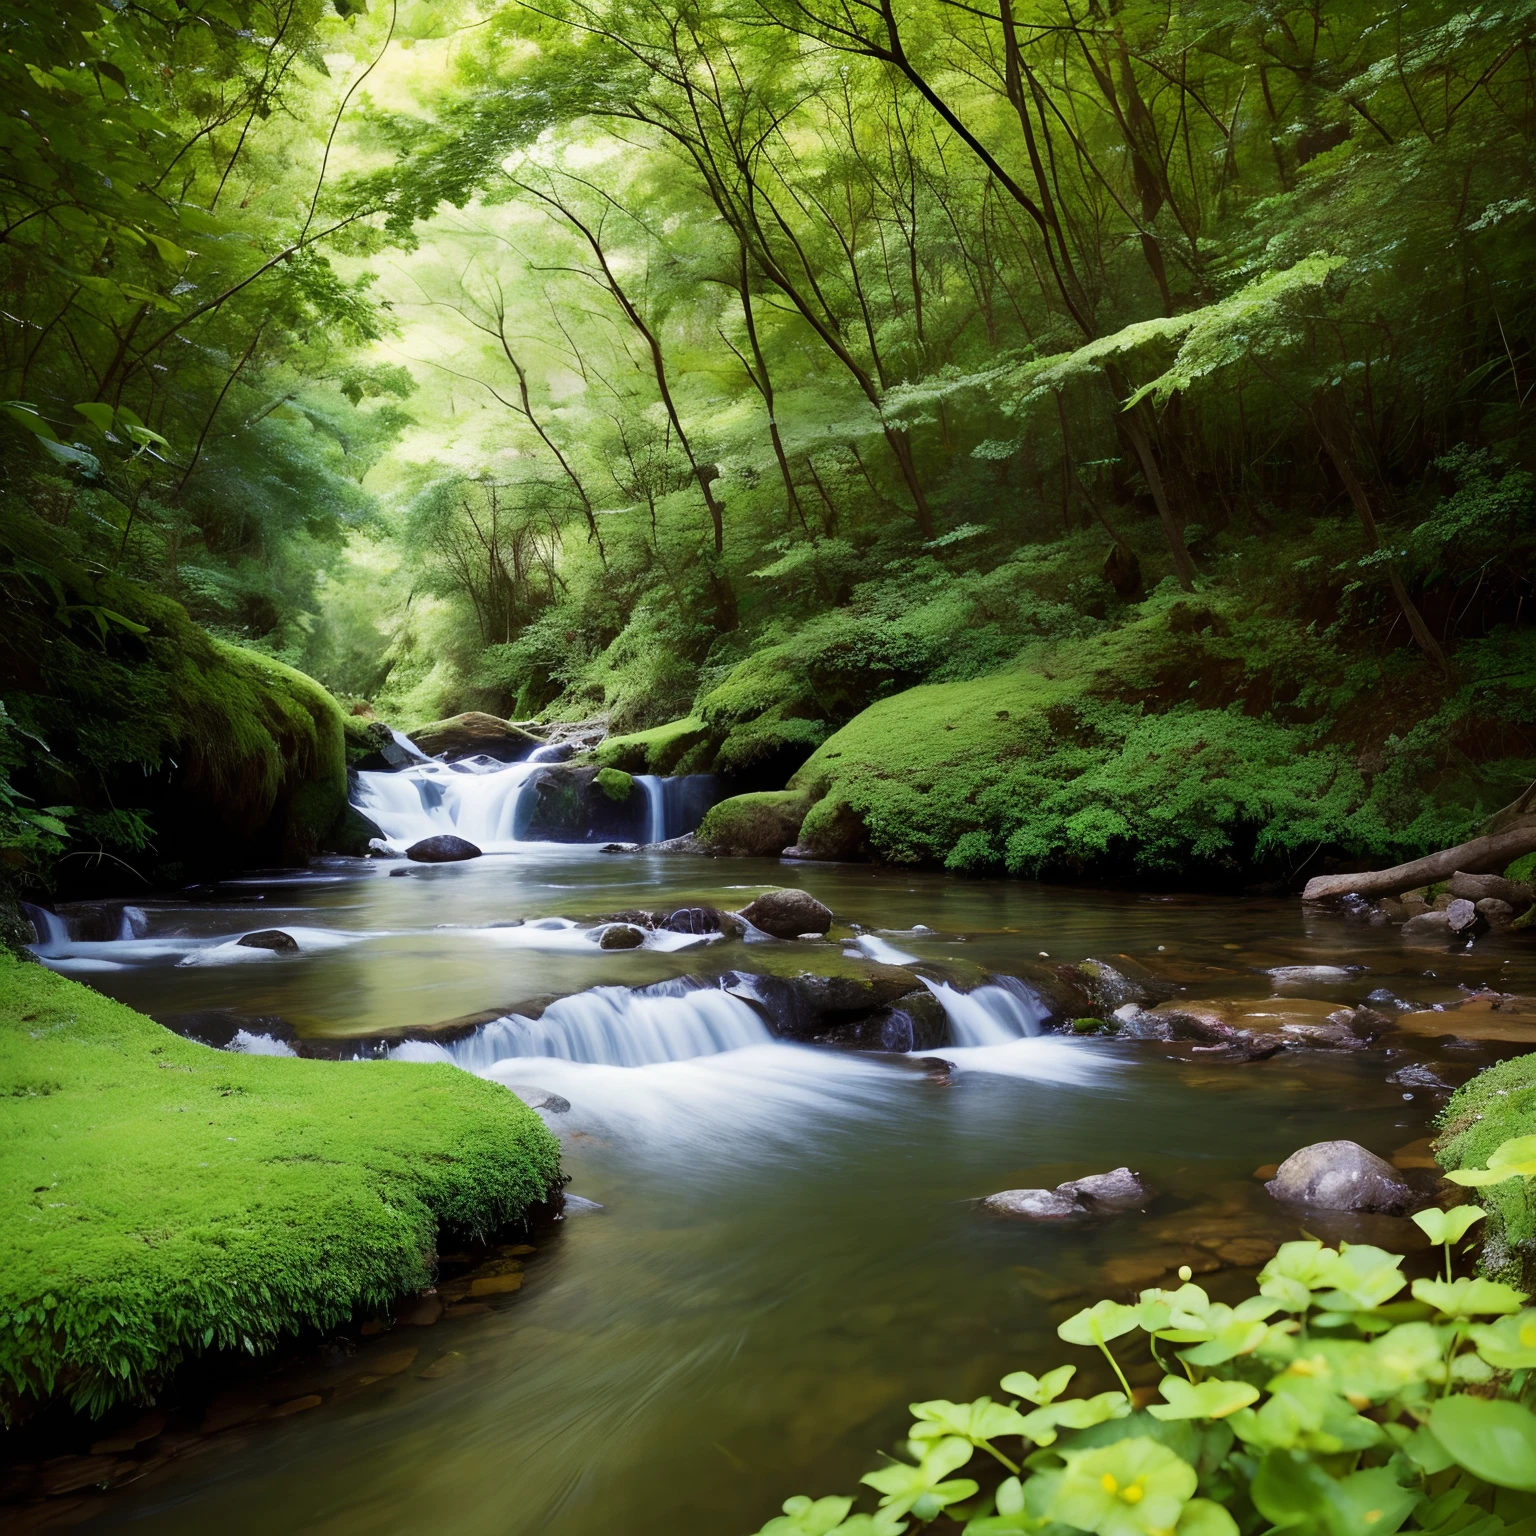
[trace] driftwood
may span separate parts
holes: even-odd
[[[1368,897],[1390,896],[1448,878],[1456,873],[1499,873],[1513,860],[1536,850],[1536,815],[1527,815],[1508,821],[1500,830],[1446,850],[1384,870],[1316,877],[1307,883],[1302,899],[1313,902],[1353,894]],[[1528,791],[1522,802],[1532,798]],[[1506,814],[1494,818],[1495,824]]]

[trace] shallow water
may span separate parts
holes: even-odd
[[[1347,1135],[1386,1155],[1422,1136],[1441,1098],[1386,1083],[1406,1054],[1293,1052],[1244,1066],[1197,1064],[1151,1044],[1024,1034],[1028,1018],[940,1054],[956,1068],[946,1083],[909,1059],[837,1053],[771,1042],[743,1005],[712,991],[708,1011],[681,1033],[673,1013],[647,1024],[622,992],[560,1005],[476,1064],[491,1077],[554,1091],[573,1106],[549,1121],[563,1138],[572,1191],[604,1207],[560,1222],[529,1260],[525,1287],[491,1313],[392,1333],[421,1352],[408,1371],[332,1393],[313,1410],[239,1431],[103,1499],[89,1528],[240,1535],[280,1528],[345,1536],[449,1530],[473,1536],[654,1536],[755,1531],[789,1493],[845,1490],[904,1429],[908,1401],[994,1392],[1005,1371],[1073,1358],[1095,1380],[1094,1362],[1054,1338],[1054,1323],[1098,1294],[1130,1294],[1134,1261],[1178,1263],[1202,1232],[1296,1236],[1298,1218],[1270,1202],[1251,1173],[1309,1141]],[[1426,1007],[1460,998],[1462,983],[1536,992],[1536,969],[1518,940],[1487,939],[1463,956],[1404,950],[1393,932],[1304,917],[1296,903],[1067,890],[868,869],[526,847],[466,864],[430,867],[338,861],[294,880],[231,882],[197,903],[141,903],[133,940],[64,944],[52,961],[106,991],[163,1018],[216,1010],[284,1020],[301,1035],[371,1034],[500,1008],[534,997],[740,971],[856,967],[895,951],[931,963],[963,988],[1032,963],[1125,955],[1201,996],[1359,1001],[1377,987]],[[626,907],[741,906],[760,888],[802,884],[862,929],[830,943],[699,942],[668,950],[603,951],[577,926],[492,927],[515,917],[587,919]],[[999,1188],[1046,1185],[1124,1163],[1141,1170],[1162,1193],[1146,1214],[1052,1230],[983,1217],[973,1201]],[[1409,1246],[1415,1229],[1387,1218],[1321,1218],[1311,1228]],[[233,950],[238,934],[272,926],[295,934],[299,955]],[[1268,968],[1342,966],[1342,972],[1271,980]],[[1487,1056],[1450,1051],[1447,1073],[1464,1075]],[[448,1353],[461,1367],[435,1380],[415,1373]],[[1245,1283],[1230,1267],[1209,1276],[1212,1291]]]

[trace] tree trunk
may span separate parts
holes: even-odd
[[[1503,830],[1410,862],[1379,871],[1316,877],[1308,882],[1303,893],[1304,901],[1318,901],[1354,894],[1367,897],[1393,895],[1450,877],[1458,871],[1469,873],[1499,873],[1514,859],[1536,850],[1536,815]]]

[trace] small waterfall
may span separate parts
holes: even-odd
[[[571,743],[547,743],[534,748],[525,760],[530,763],[556,763],[565,761],[574,755],[575,749]]]
[[[1041,1034],[1045,1011],[1036,997],[1024,984],[1012,978],[1005,978],[979,987],[969,993],[961,993],[948,985],[920,978],[942,1005],[949,1020],[956,1046],[994,1046]]]
[[[68,925],[63,918],[53,912],[22,900],[20,907],[23,914],[31,923],[37,935],[37,942],[31,947],[42,953],[53,953],[67,946],[70,940]]]
[[[664,786],[661,777],[653,775],[636,775],[635,779],[645,793],[647,805],[647,823],[644,841],[649,844],[664,841],[668,837]]]
[[[716,780],[714,774],[689,774],[675,776],[635,775],[646,796],[648,813],[646,842],[659,842],[695,831],[716,799]]]
[[[451,765],[428,761],[393,772],[359,772],[356,776],[354,806],[376,824],[389,842],[403,846],[434,835],[450,834],[467,839],[484,850],[515,843],[517,808],[521,791],[538,766],[530,761],[504,765],[484,758]]]
[[[640,990],[604,986],[557,1000],[536,1020],[513,1014],[484,1026],[472,1036],[446,1045],[409,1040],[390,1053],[397,1059],[424,1061],[445,1060],[480,1074],[509,1059],[548,1058],[585,1064],[632,1067],[687,1060],[770,1043],[772,1036],[756,1012],[746,1003],[719,990],[671,982]]]
[[[918,962],[918,957],[900,949],[883,937],[873,934],[860,934],[854,940],[855,947],[867,957],[879,963],[895,965],[906,965]]]
[[[118,939],[123,940],[130,940],[144,937],[148,931],[148,919],[142,908],[128,905],[122,908],[119,917],[119,926]]]

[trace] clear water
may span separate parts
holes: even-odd
[[[1278,981],[1282,996],[1358,1001],[1380,986],[1427,1007],[1459,997],[1461,983],[1536,991],[1530,951],[1496,938],[1459,957],[1403,950],[1393,934],[1304,916],[1296,903],[1077,891],[900,872],[524,846],[504,856],[390,875],[391,864],[337,862],[292,879],[231,883],[202,903],[139,902],[125,938],[94,943],[57,938],[49,961],[160,1017],[214,1010],[281,1018],[303,1035],[369,1034],[574,993],[527,1029],[512,1021],[458,1049],[468,1067],[569,1098],[570,1113],[552,1116],[575,1192],[604,1208],[561,1223],[529,1262],[525,1287],[500,1311],[392,1334],[420,1348],[422,1364],[456,1351],[463,1367],[436,1380],[405,1371],[296,1415],[233,1433],[98,1501],[89,1529],[265,1536],[274,1528],[349,1536],[452,1530],[470,1536],[668,1536],[755,1531],[789,1493],[846,1490],[904,1430],[908,1401],[994,1391],[1003,1372],[1074,1357],[1091,1385],[1094,1362],[1054,1338],[1055,1322],[1097,1294],[1129,1294],[1126,1257],[1172,1255],[1201,1227],[1293,1237],[1297,1220],[1271,1203],[1251,1173],[1309,1141],[1346,1135],[1386,1154],[1423,1135],[1438,1101],[1385,1082],[1403,1056],[1293,1052],[1242,1067],[1198,1064],[1156,1045],[1035,1035],[1020,992],[975,984],[1043,961],[1127,955],[1203,996],[1271,997],[1271,967],[1332,965],[1346,970]],[[849,1055],[771,1042],[741,1003],[662,984],[738,970],[832,970],[889,958],[885,946],[945,968],[963,1045],[940,1053],[956,1067],[946,1083],[907,1059]],[[626,907],[741,906],[762,888],[787,882],[810,888],[851,925],[825,944],[685,941],[681,947],[602,952],[586,935],[592,918]],[[1142,1171],[1162,1193],[1151,1210],[1099,1226],[1049,1229],[983,1218],[974,1200],[1000,1188],[1047,1185],[1124,1163]],[[1335,1218],[1330,1231],[1407,1247],[1415,1229],[1387,1218]],[[235,950],[235,936],[281,926],[301,943],[297,956]],[[1487,1058],[1463,1051],[1445,1070],[1464,1074]],[[1213,1291],[1244,1283],[1231,1269],[1210,1276]]]

